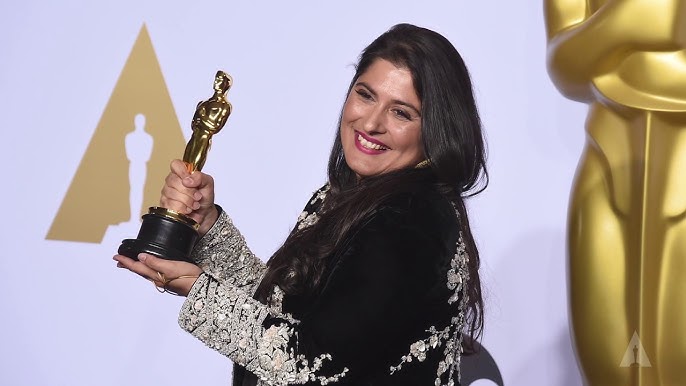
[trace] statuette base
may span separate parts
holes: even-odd
[[[124,239],[119,247],[118,253],[136,260],[139,253],[148,253],[167,260],[188,261],[193,248],[199,236],[197,230],[197,222],[179,213],[162,208],[152,207],[147,214],[142,217],[143,221],[140,230],[136,239]]]

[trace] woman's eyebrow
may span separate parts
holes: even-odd
[[[411,103],[403,101],[403,100],[394,99],[390,101],[394,104],[397,104],[408,107],[415,111],[416,114],[421,116],[421,113],[419,109]],[[361,81],[356,83],[356,86],[361,86],[367,89],[372,96],[377,97],[377,92],[368,84],[365,82]]]

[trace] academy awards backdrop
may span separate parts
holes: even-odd
[[[396,23],[408,22],[440,31],[457,47],[470,69],[487,136],[491,184],[485,192],[468,203],[481,256],[487,318],[482,344],[495,362],[481,361],[486,375],[471,385],[580,385],[570,337],[566,293],[565,226],[570,187],[583,144],[585,106],[563,98],[550,82],[546,69],[546,42],[542,3],[534,2],[477,2],[401,1],[293,2],[143,2],[126,0],[115,2],[5,2],[0,5],[0,111],[4,162],[2,192],[3,223],[0,240],[0,385],[227,385],[231,362],[180,330],[176,320],[183,298],[159,294],[149,282],[116,268],[112,259],[122,239],[136,236],[142,215],[156,202],[171,159],[182,157],[196,103],[211,96],[214,75],[220,68],[233,76],[234,83],[228,95],[234,110],[221,134],[216,136],[203,171],[215,176],[217,200],[233,218],[256,253],[266,260],[285,238],[306,200],[325,181],[327,157],[356,57],[371,40]],[[617,352],[618,367],[625,352]]]

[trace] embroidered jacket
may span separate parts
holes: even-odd
[[[331,257],[328,277],[321,292],[315,297],[284,296],[277,286],[274,290],[272,304],[265,305],[253,299],[253,294],[266,269],[265,264],[250,251],[244,239],[223,210],[213,228],[200,240],[191,258],[205,270],[193,286],[180,312],[179,325],[206,344],[234,361],[234,386],[253,385],[396,385],[458,385],[462,330],[466,308],[467,256],[453,205],[429,185],[409,194],[402,194],[391,199],[343,243]],[[294,231],[311,225],[317,221],[317,211],[329,190],[326,186],[316,192],[301,215]]]

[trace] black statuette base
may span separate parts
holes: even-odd
[[[148,253],[168,260],[185,261],[189,261],[190,254],[199,236],[196,230],[191,226],[180,221],[158,214],[148,213],[142,217],[143,221],[137,239],[129,239],[123,240],[118,250],[118,253],[136,260],[139,253]]]

